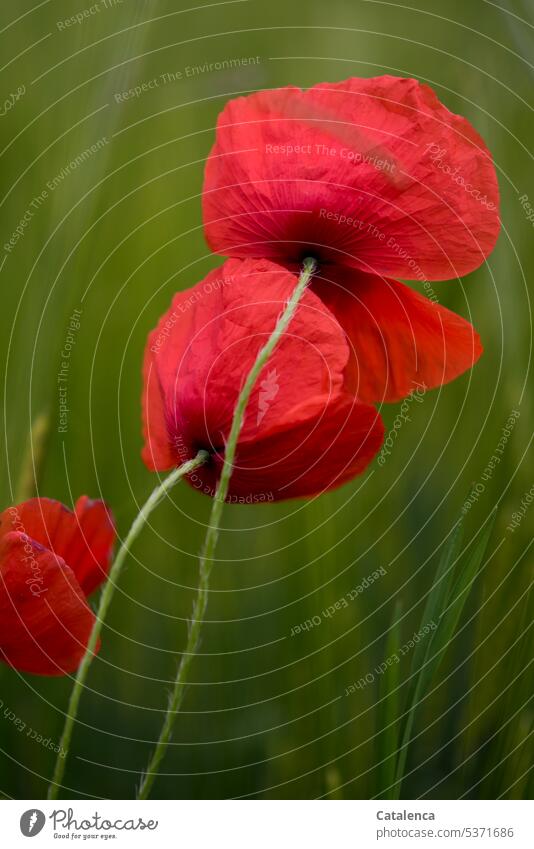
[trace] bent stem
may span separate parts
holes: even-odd
[[[225,448],[224,462],[212,507],[209,524],[200,558],[198,589],[193,608],[186,646],[181,658],[165,718],[158,742],[142,779],[137,798],[147,800],[167,749],[176,717],[181,705],[187,681],[188,671],[199,645],[200,634],[208,600],[209,580],[214,560],[223,508],[227,495],[239,436],[244,420],[246,408],[257,379],[291,320],[316,268],[316,260],[307,257],[304,261],[297,285],[266,344],[261,348],[243,386],[235,408],[230,432]]]
[[[52,800],[57,798],[64,774],[74,725],[82,692],[98,641],[123,565],[132,546],[153,510],[160,504],[171,488],[185,476],[206,462],[209,453],[201,449],[196,457],[173,470],[152,493],[141,509],[119,549],[111,568],[101,595],[94,623],[85,652],[79,667],[69,702],[54,772],[47,796]]]

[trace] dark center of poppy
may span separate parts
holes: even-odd
[[[301,267],[305,260],[313,260],[316,269],[318,268],[320,259],[318,253],[316,245],[312,247],[305,246],[298,250],[298,262]]]

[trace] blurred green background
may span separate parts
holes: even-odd
[[[218,113],[230,96],[260,88],[392,73],[429,82],[449,108],[470,118],[494,154],[501,186],[503,229],[497,248],[484,266],[466,279],[433,286],[441,302],[472,320],[481,334],[486,353],[471,374],[411,405],[411,422],[405,422],[387,462],[342,489],[313,501],[226,509],[200,656],[194,661],[191,684],[155,794],[159,797],[368,798],[387,790],[377,763],[381,749],[380,678],[347,697],[344,689],[376,668],[388,656],[388,633],[396,602],[403,604],[396,630],[404,644],[418,627],[443,545],[472,486],[480,482],[512,410],[520,412],[501,460],[466,517],[466,540],[470,541],[497,504],[497,517],[488,552],[437,676],[416,717],[402,794],[407,798],[532,797],[533,730],[529,588],[532,574],[532,506],[513,533],[506,529],[532,483],[531,322],[532,228],[519,197],[534,194],[532,159],[532,22],[526,1],[498,5],[480,0],[413,0],[407,4],[374,0],[240,1],[195,6],[169,2],[16,1],[0,10],[2,56],[0,109],[1,169],[0,342],[3,398],[0,508],[8,506],[28,483],[29,434],[38,417],[48,416],[48,438],[33,435],[37,492],[71,504],[81,493],[106,497],[123,535],[156,480],[140,462],[140,366],[145,337],[178,289],[190,286],[222,262],[204,244],[200,211],[202,176]],[[138,543],[117,592],[82,704],[65,781],[69,797],[131,797],[158,733],[197,584],[197,558],[211,502],[183,485],[158,512]],[[0,669],[0,790],[6,797],[41,798],[53,769],[54,753],[17,730],[6,708],[44,737],[58,743],[71,682],[22,675],[4,666]],[[73,309],[82,311],[68,378],[68,432],[58,433],[57,375]],[[291,637],[291,627],[312,618],[381,567],[385,573],[349,605],[307,632]],[[185,69],[245,57],[260,57],[255,63],[216,71]],[[114,95],[157,78],[160,82],[124,103]],[[34,213],[11,252],[4,248],[28,209]],[[399,664],[401,693],[410,671],[409,655]],[[61,23],[85,8],[88,15],[68,28]],[[382,410],[389,428],[398,407]],[[74,169],[68,164],[96,144]]]

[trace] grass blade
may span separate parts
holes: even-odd
[[[395,778],[396,758],[400,736],[401,695],[400,674],[400,662],[391,664],[384,675],[379,679],[377,711],[376,710],[378,731],[376,741],[377,783],[376,794],[377,798],[389,787],[393,784]],[[396,654],[401,644],[401,630],[402,602],[398,599],[395,606],[386,644],[386,659],[393,658]]]
[[[486,521],[486,525],[481,533],[470,557],[462,569],[450,593],[446,607],[441,614],[439,624],[433,638],[428,644],[427,656],[432,648],[433,656],[421,671],[423,689],[427,687],[439,666],[447,648],[453,638],[463,609],[477,575],[493,529],[496,514],[495,510]]]
[[[463,534],[462,518],[457,523],[442,554],[433,588],[429,595],[423,616],[422,627],[426,624],[438,620],[436,629],[425,643],[419,643],[416,647],[412,664],[413,684],[408,702],[407,715],[396,770],[396,783],[392,797],[399,798],[405,771],[407,755],[412,733],[416,712],[422,697],[430,685],[453,638],[462,612],[480,567],[493,527],[496,513],[494,510],[488,519],[471,555],[462,567],[453,586],[455,563],[459,555]]]

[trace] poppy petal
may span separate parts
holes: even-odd
[[[410,394],[417,386],[430,389],[449,382],[473,366],[483,351],[480,338],[471,324],[453,312],[422,296],[402,283],[370,275],[360,274],[354,270],[330,267],[314,279],[314,290],[336,316],[346,333],[352,348],[350,370],[352,377],[351,386],[361,400],[370,403],[399,401]]]
[[[255,439],[239,441],[235,464],[230,483],[228,500],[248,503],[314,496],[340,486],[364,471],[379,449],[383,439],[384,427],[380,416],[374,407],[360,403],[346,392],[334,397],[324,396],[311,398],[294,407],[285,419]],[[214,495],[224,458],[218,455],[213,457],[208,465],[199,468],[190,481],[193,487],[209,495]]]
[[[153,345],[153,334],[151,334],[145,349],[143,371],[142,418],[144,443],[142,450],[142,460],[150,471],[171,469],[175,464],[175,454],[169,438],[164,400],[159,378],[154,364]]]
[[[104,501],[91,499],[87,496],[81,496],[76,503],[75,508],[76,522],[69,545],[64,552],[58,551],[72,569],[85,594],[89,595],[106,580],[111,565],[116,532],[114,521],[109,509]]]
[[[145,445],[142,457],[150,468],[167,468],[186,459],[202,447],[210,451],[222,449],[229,432],[238,395],[261,347],[266,343],[297,284],[297,275],[285,268],[264,260],[229,260],[219,271],[213,272],[188,294],[195,301],[187,320],[174,322],[165,343],[158,347],[157,342],[172,316],[178,312],[185,293],[176,297],[170,310],[149,338],[145,361],[144,417]],[[343,386],[349,349],[341,328],[333,315],[313,292],[308,290],[302,298],[288,328],[261,374],[252,392],[240,439],[254,438],[276,422],[283,421],[297,399],[324,393],[337,394]],[[222,275],[232,283],[213,289],[213,281]]]
[[[441,103],[432,89],[413,79],[386,76],[319,84],[306,91],[291,87],[262,92],[229,101],[219,118],[215,143],[206,165],[203,206],[206,239],[213,251],[230,256],[261,256],[296,263],[308,254],[322,262],[341,263],[367,272],[416,280],[440,280],[462,275],[477,268],[492,250],[500,230],[498,185],[491,155],[480,136],[465,118],[452,113]]]
[[[5,662],[21,671],[44,675],[58,675],[74,672],[84,655],[95,617],[73,572],[62,559],[22,533],[8,532],[0,540],[0,656]]]
[[[15,531],[25,534],[37,543],[53,552],[65,561],[72,570],[86,595],[94,591],[106,578],[111,562],[113,544],[116,534],[112,515],[104,501],[90,499],[83,495],[78,501],[73,512],[58,501],[46,498],[33,498],[0,514],[0,539],[7,533]]]

